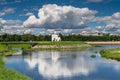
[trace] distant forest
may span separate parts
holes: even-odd
[[[120,41],[120,36],[115,35],[111,35],[107,34],[102,36],[89,36],[75,35],[65,35],[59,34],[60,38],[61,36],[62,41]],[[0,42],[11,41],[51,41],[51,36],[49,35],[38,35],[38,36],[31,34],[25,34],[21,35],[13,34],[2,34],[4,35],[0,35]]]

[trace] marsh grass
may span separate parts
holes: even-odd
[[[101,56],[109,59],[112,59],[120,61],[120,48],[116,48],[114,49],[102,50],[100,52]]]

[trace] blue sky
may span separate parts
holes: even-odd
[[[119,33],[120,29],[119,28],[120,28],[118,21],[120,20],[120,0],[0,0],[0,20],[1,22],[0,22],[0,29],[1,29],[0,31],[1,31],[1,33],[9,33],[9,32],[13,32],[14,33],[18,32],[18,31],[25,32],[26,31],[26,32],[32,32],[32,33],[35,33],[37,31],[37,34],[39,34],[39,33],[45,33],[45,32],[51,33],[52,30],[52,32],[54,31],[60,29],[60,31],[62,32],[64,29],[66,33],[68,32],[69,33],[71,32],[71,33],[79,33],[83,31],[99,31],[99,30],[103,30],[104,27],[106,29],[105,32],[110,32],[110,33]],[[93,18],[90,20],[90,19],[88,19],[87,20],[85,19],[85,20],[82,19],[82,20],[77,20],[77,22],[75,22],[77,24],[80,21],[79,25],[81,23],[81,25],[78,26],[78,25],[75,25],[68,22],[66,21],[66,22],[63,20],[64,18],[61,18],[62,19],[61,21],[60,20],[58,21],[58,20],[56,21],[52,20],[55,19],[54,17],[56,17],[56,16],[52,16],[52,18],[50,19],[50,16],[49,19],[54,21],[54,25],[53,22],[51,23],[49,22],[48,21],[46,22],[45,20],[44,23],[42,23],[43,21],[41,22],[41,24],[39,24],[39,22],[37,22],[38,19],[40,21],[42,16],[41,16],[41,14],[40,15],[38,15],[40,13],[40,11],[38,10],[43,9],[41,12],[43,11],[43,12],[45,12],[43,6],[45,6],[46,8],[45,9],[47,9],[47,7],[50,7],[48,6],[50,4],[50,6],[53,6],[53,8],[55,7],[53,5],[56,5],[57,8],[59,8],[64,6],[67,6],[68,7],[71,6],[71,10],[67,12],[72,12],[72,9],[73,9],[73,14],[71,14],[71,15],[74,15],[74,18],[72,18],[71,16],[70,17],[72,19],[76,18],[77,15],[79,16],[79,18],[86,17],[86,18],[89,18],[90,16],[93,16]],[[77,14],[75,12],[76,11],[76,8],[83,9],[83,8],[87,8],[88,9],[88,13],[87,12],[85,13],[86,14],[86,16],[85,15],[84,16],[80,16],[81,13],[83,12],[79,10],[78,12],[81,12],[80,14]],[[29,21],[32,21],[29,18],[32,17],[32,20],[34,21],[34,23],[29,23]],[[58,26],[58,25],[60,25],[64,23],[64,25],[63,26],[65,26],[66,28],[63,28],[62,26]],[[49,15],[50,11],[53,11],[51,9],[49,9],[49,12],[47,13],[47,15],[51,16],[51,15]],[[64,14],[65,15],[59,14],[63,16],[66,16],[69,17],[68,14]],[[93,13],[89,14],[91,10]],[[64,9],[60,9],[62,12]],[[76,30],[76,28],[79,28],[79,30]],[[71,27],[67,27],[67,26],[71,26]],[[54,15],[54,12],[53,12],[53,15]],[[61,22],[61,21],[64,21],[64,22]],[[28,25],[28,24],[31,24],[31,25]],[[87,27],[84,27],[84,26],[87,26]],[[21,31],[21,30],[24,30],[24,31]],[[59,24],[60,21],[61,23]],[[58,25],[55,24],[57,23]],[[45,15],[43,17],[45,17]],[[59,18],[60,16],[58,16]],[[35,17],[34,19],[33,17]],[[11,25],[10,27],[9,25]],[[14,26],[13,28],[12,26]],[[57,28],[56,26],[58,26]],[[90,21],[93,20],[93,21]],[[67,19],[69,21],[69,20]]]

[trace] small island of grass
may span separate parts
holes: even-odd
[[[61,41],[59,42],[41,42],[33,47],[32,49],[35,50],[79,50],[90,47],[91,46],[85,43],[86,42],[74,41]]]
[[[120,48],[116,48],[114,49],[102,50],[100,52],[101,56],[106,58],[109,59],[113,59],[119,61],[120,61]]]

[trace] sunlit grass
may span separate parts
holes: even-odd
[[[40,42],[39,45],[65,45],[78,44],[85,44],[85,42],[77,41],[63,41],[57,42],[53,42],[47,41],[49,42]]]
[[[19,47],[17,48],[29,49],[30,48],[30,44],[8,44],[8,47],[10,48]]]
[[[18,48],[29,49],[30,48],[30,44],[20,44],[22,43],[18,44],[14,43],[16,44],[9,44],[7,45],[9,49],[16,47]],[[6,50],[7,49],[6,44],[0,44],[0,50]]]
[[[23,75],[20,73],[14,70],[6,69],[2,58],[3,58],[0,54],[0,80],[31,80],[31,79],[24,75]]]
[[[0,51],[3,50],[7,49],[6,48],[6,46],[1,44],[0,45]]]
[[[109,58],[110,59],[114,59],[120,61],[120,48],[116,48],[114,49],[102,50],[100,53],[102,57]]]

